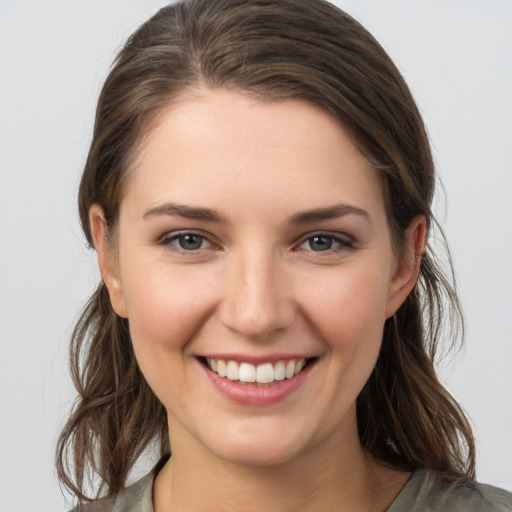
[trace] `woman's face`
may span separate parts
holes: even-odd
[[[115,249],[111,253],[102,238],[101,210],[91,209],[91,220],[103,273],[116,312],[128,318],[134,349],[143,375],[168,412],[172,443],[191,443],[220,458],[250,464],[271,464],[290,460],[316,447],[343,440],[353,443],[356,437],[355,400],[376,364],[385,319],[393,315],[416,281],[413,248],[420,249],[425,228],[422,219],[416,220],[406,234],[408,249],[398,261],[392,249],[379,174],[353,145],[346,131],[325,112],[302,101],[267,103],[235,92],[201,89],[182,97],[163,113],[146,139],[130,172],[120,210]]]

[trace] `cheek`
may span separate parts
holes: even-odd
[[[200,331],[212,307],[213,299],[210,293],[211,287],[205,285],[204,276],[197,272],[170,272],[168,265],[149,265],[142,271],[125,273],[131,278],[123,284],[126,299],[131,339],[138,364],[150,387],[169,412],[177,408],[186,409],[190,406],[181,400],[194,389],[194,377],[189,374],[193,365],[186,364],[187,357],[193,357],[189,349],[189,343]]]
[[[139,359],[154,357],[156,361],[165,352],[181,351],[186,350],[188,342],[198,331],[213,307],[214,300],[211,286],[198,269],[181,269],[177,271],[164,264],[149,264],[135,270],[127,268],[126,275],[131,277],[122,283],[126,301],[131,335],[135,349]]]
[[[385,317],[385,311],[387,299],[387,283],[378,268],[360,268],[354,267],[327,275],[304,291],[304,301],[306,314],[325,340],[333,350],[351,350],[360,345],[380,345]]]

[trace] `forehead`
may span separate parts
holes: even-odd
[[[305,101],[295,100],[264,102],[252,96],[225,90],[197,89],[181,96],[158,115],[142,143],[130,171],[125,197],[131,196],[150,205],[163,200],[207,202],[209,207],[227,207],[232,199],[242,197],[246,205],[270,204],[277,210],[286,204],[291,208],[298,208],[298,204],[288,204],[284,201],[300,203],[302,210],[349,200],[366,207],[382,203],[382,188],[379,174],[356,148],[348,131],[329,113]]]

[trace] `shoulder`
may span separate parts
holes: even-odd
[[[90,503],[78,505],[69,512],[111,512],[116,501],[116,497],[103,498],[96,500]]]
[[[512,512],[512,494],[503,489],[465,479],[450,479],[442,476],[432,471],[416,470],[388,510],[388,512],[447,512]]]
[[[152,501],[152,490],[155,473],[151,472],[133,484],[122,490],[118,495],[106,498],[99,499],[87,504],[79,505],[69,512],[154,512]]]

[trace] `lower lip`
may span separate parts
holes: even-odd
[[[296,391],[303,383],[305,379],[314,365],[315,361],[313,361],[294,377],[280,381],[274,381],[274,383],[267,385],[244,384],[221,377],[203,365],[201,365],[207,376],[210,381],[219,392],[232,401],[244,405],[263,406],[275,404],[282,401]]]

